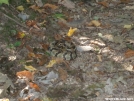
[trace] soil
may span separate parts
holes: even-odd
[[[58,0],[47,0],[43,1],[43,4],[49,3],[57,6],[58,8],[54,10],[54,6],[50,6],[38,8],[31,9],[30,6],[36,4],[34,1],[29,3],[20,1],[13,1],[8,6],[4,4],[0,5],[0,65],[0,73],[6,74],[11,81],[14,87],[8,86],[6,88],[2,88],[5,81],[0,80],[0,88],[6,90],[6,93],[0,95],[1,99],[7,98],[11,101],[111,101],[115,100],[120,101],[134,101],[134,28],[133,24],[134,16],[134,9],[131,7],[134,7],[134,0],[117,0],[119,1],[111,0],[102,1],[96,0],[83,0],[85,1],[77,0],[72,0],[72,5],[71,6],[75,5],[74,9],[68,5],[62,4],[58,4]],[[48,51],[49,44],[55,40],[62,38],[66,36],[70,28],[77,28],[73,35],[67,39],[75,44],[77,51],[77,58],[73,60],[68,61],[51,56]],[[35,74],[30,74],[33,76],[26,76],[26,79],[22,77],[27,74],[22,74],[21,78],[18,78],[17,72],[28,71]],[[28,19],[23,20],[17,15],[23,12],[29,16]],[[19,11],[16,7],[22,5],[25,7],[24,11]],[[37,12],[42,9],[44,9],[40,12]],[[29,81],[25,80],[31,78]]]

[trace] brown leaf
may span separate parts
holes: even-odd
[[[34,27],[32,26],[36,25],[36,21],[32,20],[28,20],[27,22],[26,20],[26,25],[30,27]]]
[[[47,3],[43,6],[46,8],[47,7],[53,10],[57,9],[58,7],[58,6],[51,4]]]
[[[47,49],[48,51],[49,45],[45,43],[41,43],[42,48],[46,51]]]
[[[32,101],[43,101],[38,98],[37,98]]]
[[[29,52],[33,52],[33,49],[28,45],[26,45],[26,49],[27,48]]]
[[[125,53],[125,57],[128,58],[134,56],[134,50],[132,50],[128,49]]]
[[[60,68],[58,70],[60,77],[61,80],[65,81],[67,78],[67,73],[64,69]]]
[[[55,40],[61,40],[62,38],[63,37],[59,34],[55,34],[54,36]]]
[[[39,59],[39,65],[41,66],[48,62],[48,57],[44,55],[43,56],[43,57]]]
[[[28,53],[28,56],[26,56],[30,59],[35,58],[35,54],[32,52]]]
[[[36,91],[40,92],[40,89],[38,85],[32,82],[29,82],[29,85],[32,89],[33,87]]]
[[[25,71],[21,71],[16,73],[17,77],[21,78],[25,78],[24,77],[28,79],[29,81],[34,79],[34,74],[32,72],[24,70]]]
[[[130,0],[120,0],[120,3],[125,3],[126,4],[130,2]]]
[[[109,7],[108,3],[105,1],[101,1],[103,2],[99,2],[97,3],[105,7]]]

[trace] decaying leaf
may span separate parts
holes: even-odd
[[[53,65],[57,63],[58,62],[54,59],[52,59],[48,64],[46,67],[48,68],[53,67]]]
[[[67,34],[67,36],[71,37],[77,29],[78,28],[70,28]]]
[[[55,40],[61,40],[62,38],[63,37],[59,34],[55,34],[54,36]]]
[[[120,0],[120,3],[125,3],[126,4],[130,2],[130,0]]]
[[[27,78],[29,80],[33,80],[34,78],[34,74],[32,72],[24,70],[24,71],[17,72],[16,74],[18,78]]]
[[[16,38],[21,39],[25,37],[25,33],[23,32],[18,32],[16,36]]]
[[[60,68],[58,69],[59,75],[61,80],[65,81],[67,78],[67,73],[64,69]]]
[[[53,10],[57,9],[58,7],[58,6],[51,4],[47,3],[43,6],[46,8],[47,7]]]
[[[7,89],[11,86],[13,89],[14,87],[14,86],[12,82],[8,77],[7,75],[0,72],[0,98],[1,98],[7,94]]]
[[[101,23],[100,22],[96,20],[93,20],[86,25],[90,26],[94,26],[97,27],[101,25]]]
[[[26,50],[27,48],[29,52],[33,52],[33,50],[30,46],[26,45]]]
[[[32,66],[26,66],[26,64],[24,68],[27,69],[27,70],[32,72],[38,70]]]
[[[36,21],[32,20],[28,20],[27,22],[26,20],[26,25],[30,27],[34,27],[32,26],[36,25]]]
[[[18,5],[17,10],[22,11],[24,11],[24,7],[21,5],[22,6],[19,6]]]
[[[107,2],[105,1],[101,1],[103,2],[98,2],[98,4],[103,5],[101,6],[108,7],[109,6]]]
[[[27,55],[29,59],[31,59],[35,57],[35,54],[33,52],[29,52],[31,53],[27,53],[29,54]]]
[[[32,82],[29,82],[28,84],[32,89],[33,87],[36,91],[40,92],[40,89],[38,85]]]
[[[43,5],[42,0],[35,0],[36,4],[40,7],[44,6]]]
[[[39,79],[39,83],[46,84],[47,84],[51,85],[53,81],[54,81],[58,78],[58,74],[53,71],[49,72],[47,75],[40,77],[36,77]]]
[[[38,12],[41,13],[46,13],[44,9],[42,9],[38,6],[34,5],[30,6],[29,8],[33,9],[33,10]]]
[[[125,57],[128,58],[134,56],[134,50],[132,50],[128,49],[125,53]]]
[[[68,0],[59,0],[58,3],[58,4],[62,4],[63,5],[67,8],[70,9],[74,9],[75,7],[75,5],[72,1]]]
[[[49,46],[49,45],[45,43],[41,43],[42,47],[45,51],[48,50]]]

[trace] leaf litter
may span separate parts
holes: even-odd
[[[98,101],[102,101],[110,95],[119,98],[122,96],[125,98],[133,98],[133,79],[134,63],[133,58],[134,56],[132,46],[133,48],[133,24],[131,23],[133,19],[133,14],[130,7],[133,7],[133,1],[127,0],[119,0],[119,2],[115,2],[115,0],[107,1],[87,1],[85,0],[82,4],[80,1],[68,0],[55,0],[47,2],[40,0],[36,0],[33,2],[27,0],[26,3],[31,3],[28,8],[24,4],[16,5],[15,8],[19,14],[24,12],[24,16],[18,16],[23,20],[27,26],[28,30],[23,29],[19,27],[15,36],[9,37],[9,43],[15,47],[11,49],[7,48],[4,42],[0,42],[0,50],[1,54],[0,58],[0,71],[3,71],[3,66],[4,66],[6,62],[1,56],[6,55],[7,57],[16,55],[16,58],[12,61],[16,64],[4,67],[4,72],[10,77],[9,71],[13,68],[15,77],[19,78],[10,79],[6,76],[1,79],[1,83],[3,91],[7,91],[8,88],[16,81],[13,88],[17,86],[19,87],[18,94],[16,94],[15,98],[20,101],[29,100],[35,101],[46,100],[59,100],[65,101],[70,99],[84,101],[90,101],[94,100]],[[67,61],[53,57],[47,53],[48,48],[50,43],[54,40],[59,40],[63,38],[68,41],[72,41],[75,45],[77,50],[77,58],[71,61]],[[5,77],[9,79],[8,81],[12,81],[5,86],[7,87],[3,87],[3,81],[6,85]],[[31,19],[31,12],[38,14],[34,19]],[[126,10],[125,14],[132,17],[124,17],[124,9]],[[7,96],[7,98],[13,99],[15,97]],[[3,98],[7,94],[0,94]],[[0,20],[3,18],[1,16]],[[5,69],[5,68],[7,69],[7,73]]]

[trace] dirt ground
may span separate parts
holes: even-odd
[[[0,8],[0,77],[0,98],[3,99],[5,98],[11,101],[134,101],[134,21],[134,0],[104,0],[106,1],[98,0],[87,0],[83,1],[79,0],[49,0],[51,1],[45,0],[36,0],[40,2],[40,3],[35,2],[31,0],[30,3],[26,2],[14,1],[7,5],[1,5]],[[77,52],[77,57],[73,60],[68,61],[51,56],[48,51],[48,48],[51,43],[58,38],[68,35],[69,31],[72,27],[72,29],[78,28],[67,40],[71,40],[75,45]],[[24,7],[24,10],[20,8],[16,8],[21,5]],[[46,6],[38,7],[42,4]],[[32,6],[36,4],[36,7]]]

